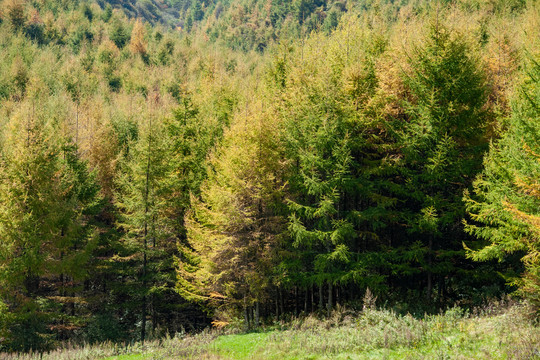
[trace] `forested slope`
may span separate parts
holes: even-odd
[[[222,326],[243,319],[247,327],[303,313],[331,311],[336,305],[356,306],[371,291],[378,302],[401,312],[435,312],[452,305],[475,306],[514,291],[536,303],[538,299],[538,196],[539,10],[536,1],[377,2],[275,1],[208,2],[4,0],[0,12],[0,286],[0,351],[45,350],[67,341],[126,341],[200,329],[211,324]]]

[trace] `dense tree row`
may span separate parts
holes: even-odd
[[[240,55],[220,50],[220,58],[203,44],[189,45],[190,39],[128,19],[121,13],[91,2],[38,2],[6,1],[2,7],[0,79],[0,137],[1,219],[0,223],[1,313],[0,330],[3,350],[44,349],[63,340],[126,340],[205,326],[208,321],[204,313],[181,298],[175,290],[177,242],[185,238],[183,215],[206,172],[205,159],[208,151],[221,136],[242,93],[232,81],[233,77],[246,78],[248,74],[244,65],[225,68],[230,63],[251,64]],[[36,18],[41,30],[39,38],[28,31]]]
[[[369,288],[380,301],[401,311],[424,313],[455,304],[473,306],[516,289],[528,298],[538,302],[538,153],[539,60],[537,50],[539,9],[535,2],[459,1],[452,5],[419,1],[342,3],[321,1],[267,2],[121,2],[5,0],[0,11],[0,205],[0,351],[44,350],[65,341],[141,340],[208,326],[212,318],[219,327],[243,318],[247,327],[302,312],[330,311],[338,304],[358,305]],[[173,6],[184,29],[168,30],[125,15],[148,17],[138,8],[152,5]]]
[[[501,124],[501,137],[491,147],[484,160],[484,170],[475,180],[473,193],[466,193],[466,203],[472,220],[467,225],[467,231],[477,236],[482,242],[474,251],[468,248],[470,257],[477,260],[497,259],[501,261],[511,254],[520,254],[525,270],[523,276],[511,278],[513,284],[519,286],[519,292],[538,306],[540,299],[539,294],[540,286],[538,234],[540,225],[538,212],[539,206],[539,148],[540,144],[539,117],[540,85],[539,81],[540,65],[537,58],[529,57],[513,103],[511,116]]]

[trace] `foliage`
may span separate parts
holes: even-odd
[[[463,233],[460,223],[465,211],[461,197],[464,190],[468,188],[479,169],[487,140],[483,135],[490,118],[487,108],[487,89],[485,79],[485,71],[462,36],[439,23],[430,24],[429,34],[424,44],[416,49],[409,65],[411,70],[404,75],[405,90],[409,93],[403,102],[406,118],[395,122],[392,127],[396,133],[401,159],[397,164],[399,171],[397,181],[400,187],[397,196],[404,206],[398,210],[408,236],[399,240],[400,244],[396,246],[415,272],[413,258],[426,277],[426,298],[431,301],[434,278],[463,270],[463,253],[462,249]],[[439,284],[439,292],[446,292],[445,280],[435,279]]]
[[[118,48],[122,48],[129,42],[130,36],[125,28],[123,23],[119,20],[115,18],[112,22],[111,27],[110,38]],[[135,39],[134,42],[140,42],[140,39]]]
[[[477,178],[474,184],[474,193],[465,195],[472,222],[467,225],[467,230],[485,241],[482,247],[469,251],[469,256],[476,260],[496,259],[502,262],[513,253],[519,253],[526,270],[524,277],[511,279],[513,283],[520,286],[520,292],[537,304],[539,300],[539,272],[538,233],[539,227],[538,216],[539,194],[538,189],[539,167],[539,156],[538,119],[540,114],[538,108],[540,97],[540,85],[539,81],[540,67],[536,59],[531,58],[527,67],[521,84],[513,102],[511,115],[504,124],[505,129],[500,139],[492,143],[489,154],[484,158],[484,170]]]
[[[190,285],[199,292],[198,300],[207,299],[224,302],[228,307],[240,308],[265,300],[267,289],[271,282],[272,265],[275,261],[274,253],[282,223],[278,210],[282,187],[282,175],[279,163],[280,145],[272,135],[276,130],[275,126],[263,121],[271,115],[262,109],[260,115],[252,114],[251,118],[261,116],[257,126],[249,126],[247,122],[241,121],[232,126],[224,135],[223,141],[210,162],[211,169],[207,179],[201,184],[201,201],[195,202],[187,224],[189,242],[182,246],[183,256],[188,258],[195,256],[197,259],[190,270],[189,266],[181,266],[181,278],[188,279],[187,273],[192,273],[193,279]],[[180,282],[182,292],[191,297],[188,288]]]
[[[537,92],[538,4],[533,1],[480,1],[428,2],[424,1],[244,0],[239,1],[143,0],[4,0],[0,6],[0,242],[0,335],[2,351],[50,350],[60,344],[99,341],[130,342],[198,331],[212,323],[247,328],[301,314],[317,314],[366,299],[366,310],[382,303],[416,314],[435,313],[455,304],[468,308],[514,290],[534,301],[538,300],[537,241]],[[400,320],[385,333],[404,346],[402,333],[415,332]],[[207,334],[202,345],[182,347],[189,356],[210,355],[204,346],[216,336]],[[385,332],[374,324],[372,337],[379,346]],[[385,323],[394,323],[390,314],[375,314]],[[512,281],[508,287],[499,273]]]
[[[69,286],[64,283],[67,276],[79,281],[87,276],[85,264],[88,260],[88,252],[93,246],[92,231],[87,222],[97,204],[98,186],[93,175],[89,173],[86,164],[78,159],[75,146],[54,135],[55,129],[41,118],[30,118],[24,123],[20,117],[15,117],[10,123],[1,156],[2,184],[0,191],[2,202],[0,209],[0,232],[2,236],[1,252],[2,270],[0,277],[2,288],[2,298],[8,301],[9,311],[14,313],[15,318],[8,336],[14,349],[26,351],[47,346],[49,341],[45,325],[49,322],[53,328],[55,320],[48,318],[55,313],[54,295],[40,283],[44,281],[58,284],[62,298],[57,299],[60,304],[65,303]],[[52,302],[42,297],[48,293]]]

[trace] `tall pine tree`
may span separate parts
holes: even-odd
[[[511,283],[519,286],[519,291],[538,306],[540,302],[540,128],[540,64],[537,58],[530,58],[525,70],[524,79],[518,88],[512,104],[512,114],[504,123],[501,138],[492,144],[489,152],[484,161],[484,169],[474,182],[474,193],[466,194],[467,208],[473,221],[467,223],[467,231],[479,237],[482,241],[475,251],[469,249],[468,255],[475,260],[483,261],[493,259],[513,265],[509,258],[514,253],[519,254],[525,267],[525,273],[520,277],[511,277]]]
[[[0,186],[0,282],[0,297],[14,315],[10,333],[12,337],[11,350],[44,349],[52,339],[49,329],[57,329],[59,334],[74,321],[76,299],[78,295],[72,287],[87,276],[87,263],[94,241],[90,217],[98,205],[98,188],[93,175],[89,172],[85,163],[79,159],[75,145],[61,136],[57,123],[22,112],[13,117],[6,130],[0,158],[0,172],[2,179]],[[67,306],[71,309],[68,317]]]
[[[182,246],[182,255],[193,260],[191,264],[181,264],[179,289],[194,299],[216,301],[222,305],[219,314],[214,314],[221,320],[227,320],[229,315],[243,311],[247,327],[253,320],[257,326],[260,314],[260,303],[269,300],[277,242],[283,229],[283,220],[279,213],[282,194],[283,178],[277,129],[269,112],[257,109],[258,115],[251,113],[248,118],[237,117],[236,122],[225,134],[222,143],[212,156],[209,173],[201,188],[201,201],[196,201],[188,220],[189,247]]]
[[[424,283],[427,302],[431,301],[436,281],[438,286],[440,300],[444,299],[458,279],[456,275],[467,268],[461,244],[464,234],[461,222],[465,212],[462,194],[471,184],[473,178],[479,172],[483,153],[486,147],[486,140],[483,134],[491,115],[487,110],[487,91],[485,75],[478,59],[474,56],[474,52],[457,32],[447,28],[438,22],[432,23],[424,45],[416,48],[410,63],[410,72],[405,75],[404,82],[409,94],[403,103],[407,119],[394,121],[394,130],[400,150],[400,160],[397,164],[399,175],[394,179],[399,183],[400,217],[407,235],[394,242],[404,261],[401,273],[417,284]],[[419,282],[419,276],[426,280]],[[468,281],[465,277],[459,281]]]

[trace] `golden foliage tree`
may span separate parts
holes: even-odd
[[[144,39],[145,35],[145,29],[140,18],[135,23],[132,31],[130,45],[130,49],[134,55],[138,55],[145,56],[147,53],[146,44]]]
[[[6,15],[11,25],[17,30],[22,29],[26,21],[26,17],[24,4],[23,0],[5,0],[3,5],[4,11],[3,11]]]

